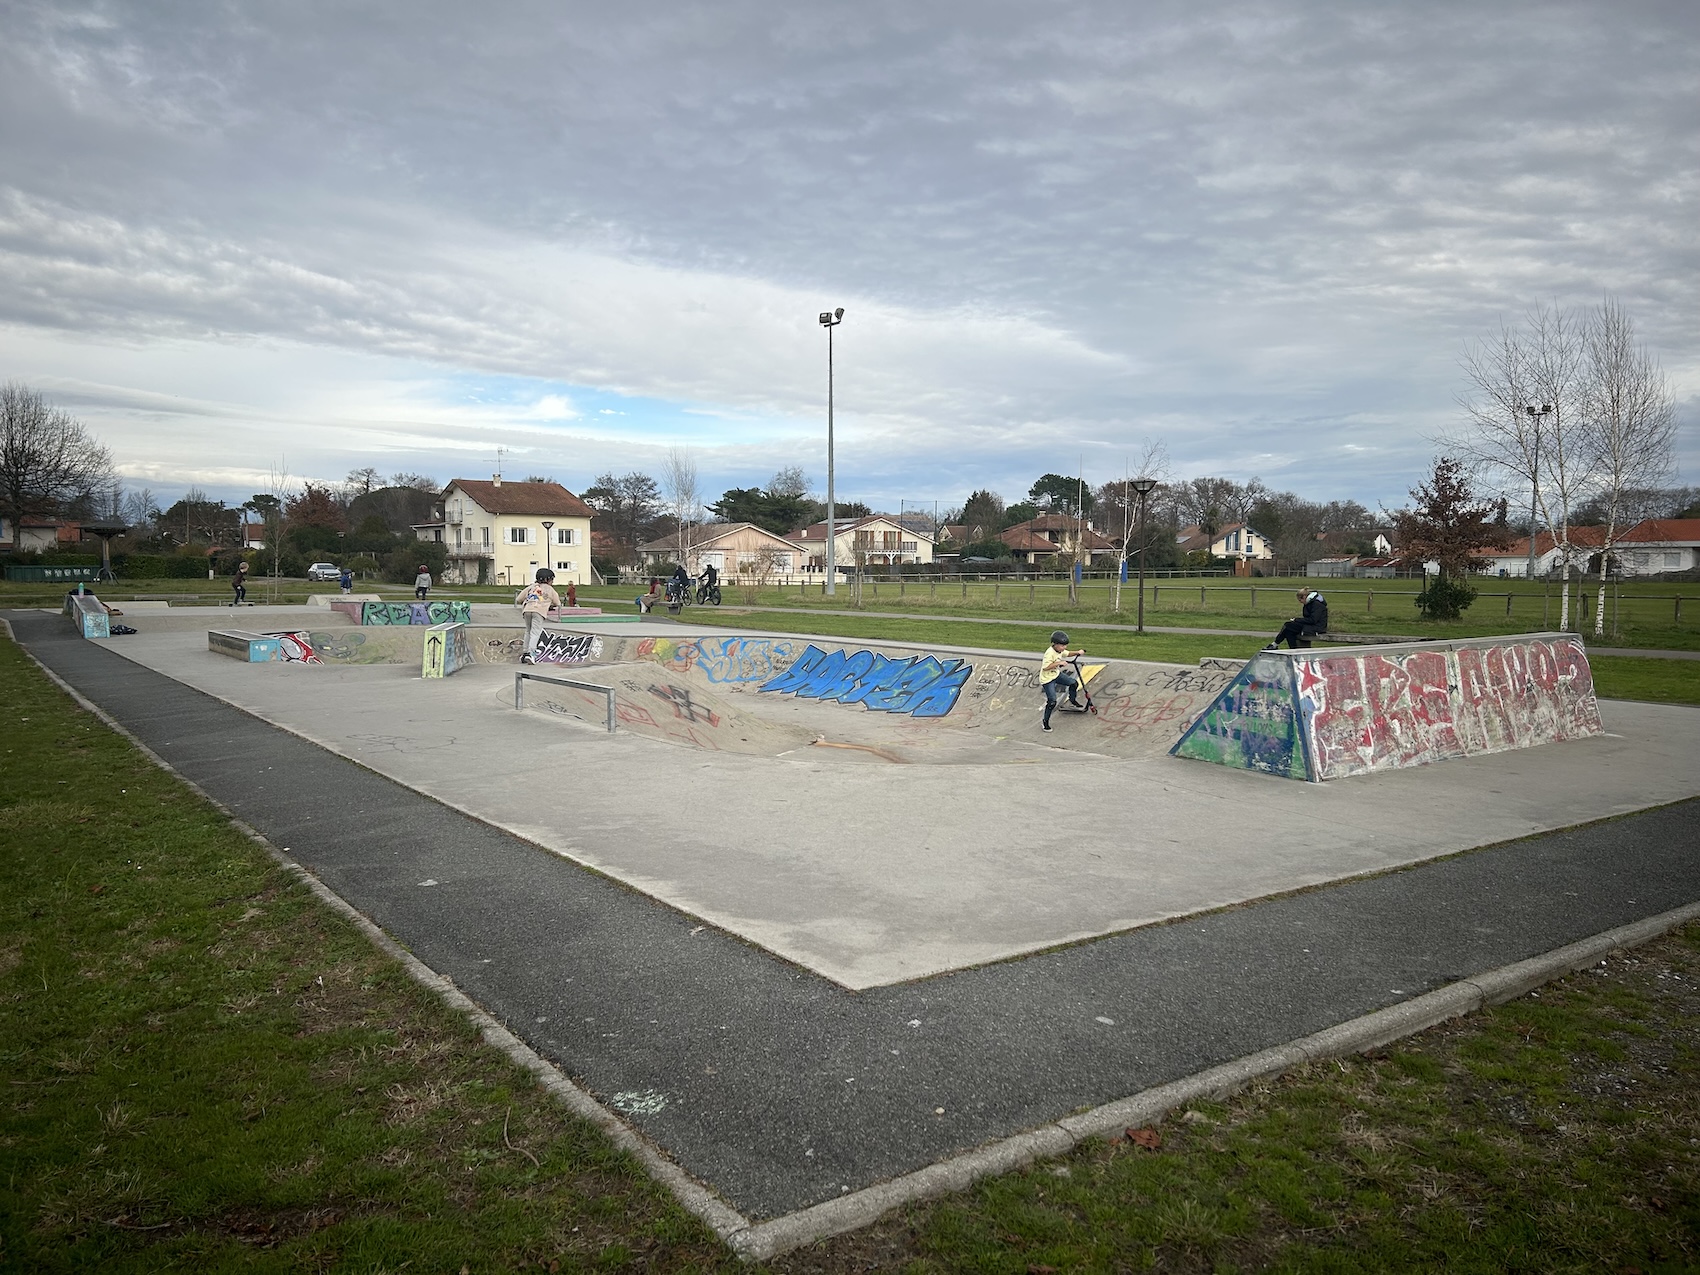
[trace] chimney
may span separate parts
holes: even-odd
[[[502,477],[500,473],[493,474],[492,482],[494,486],[499,488],[502,484]]]

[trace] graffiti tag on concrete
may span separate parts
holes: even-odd
[[[315,650],[314,640],[317,635],[305,632],[281,632],[269,635],[277,638],[279,642],[278,659],[282,661],[321,664],[322,662]]]
[[[1255,657],[1174,747],[1175,754],[1317,781],[1593,735],[1602,730],[1585,652],[1576,639],[1509,638],[1488,643],[1295,659]]]
[[[452,601],[392,603],[367,601],[361,604],[360,624],[365,625],[432,625],[451,622],[470,622],[470,603],[463,600]]]
[[[761,685],[757,690],[860,705],[871,711],[898,713],[927,718],[949,714],[973,672],[973,666],[958,658],[943,662],[929,655],[896,660],[870,651],[824,651],[810,643],[785,672]]]
[[[534,661],[539,664],[571,664],[580,663],[600,657],[603,648],[601,638],[592,634],[559,633],[546,630],[540,635],[534,654]]]

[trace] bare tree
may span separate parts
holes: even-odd
[[[768,496],[798,499],[807,497],[809,489],[809,482],[806,475],[800,466],[793,465],[782,468],[774,474],[767,487]]]
[[[1498,335],[1467,350],[1462,362],[1470,387],[1461,400],[1469,419],[1462,436],[1446,442],[1475,468],[1495,470],[1501,478],[1529,484],[1535,523],[1550,530],[1559,555],[1562,583],[1559,628],[1568,630],[1571,569],[1578,556],[1570,534],[1574,511],[1592,487],[1596,457],[1586,426],[1586,324],[1580,316],[1553,304],[1530,309],[1520,330],[1501,326]]]
[[[111,488],[115,480],[110,454],[90,436],[82,424],[67,413],[48,404],[41,394],[20,383],[8,382],[0,387],[0,513],[11,521],[16,544],[19,522],[27,516],[58,516],[70,502]]]
[[[348,488],[351,496],[368,494],[382,484],[381,474],[374,467],[368,466],[351,470],[346,477],[344,485]]]
[[[701,502],[695,461],[687,449],[671,448],[663,467],[662,482],[677,525],[679,560],[689,569],[689,556],[691,548],[690,525],[698,519]]]
[[[1594,636],[1603,637],[1607,579],[1612,552],[1628,522],[1626,518],[1629,493],[1658,485],[1670,471],[1676,427],[1673,404],[1661,366],[1645,348],[1636,343],[1633,322],[1615,299],[1607,299],[1592,317],[1586,331],[1587,377],[1586,422],[1593,469],[1598,478],[1605,516],[1605,534],[1600,550],[1600,577]]]
[[[1122,582],[1131,551],[1144,556],[1151,545],[1151,516],[1152,495],[1148,495],[1145,502],[1144,521],[1140,521],[1139,497],[1128,476],[1119,484],[1108,484],[1105,489],[1119,507],[1122,535],[1122,543],[1114,592],[1113,611],[1120,612]],[[1141,460],[1135,465],[1129,464],[1138,477],[1163,481],[1169,468],[1169,458],[1164,442],[1147,438],[1141,444]]]

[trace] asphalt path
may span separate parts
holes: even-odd
[[[468,817],[74,634],[58,615],[10,612],[15,633],[42,662],[460,988],[753,1220],[778,1216],[996,1139],[1386,1007],[1448,983],[1700,899],[1700,802],[1693,801],[1419,866],[911,984],[850,993],[627,888]],[[538,801],[571,799],[539,788]],[[468,765],[511,764],[483,756]]]

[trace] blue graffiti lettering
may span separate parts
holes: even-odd
[[[942,717],[950,712],[973,672],[973,666],[958,658],[943,662],[929,655],[895,660],[866,650],[849,653],[838,651],[826,652],[810,643],[789,669],[757,688],[761,692],[788,693],[802,697],[862,705],[868,711],[897,713],[920,717]]]

